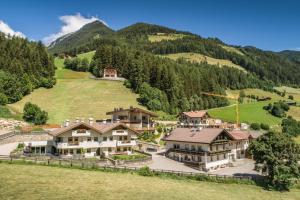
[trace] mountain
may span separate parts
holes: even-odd
[[[76,32],[59,39],[48,49],[53,53],[67,52],[74,55],[97,49],[100,46],[106,45],[117,46],[126,46],[129,48],[157,55],[164,55],[186,53],[196,54],[203,57],[217,59],[216,63],[219,61],[227,61],[243,68],[248,72],[256,75],[259,79],[270,82],[275,85],[281,85],[300,86],[300,65],[297,59],[297,52],[284,52],[280,53],[269,51],[264,51],[255,47],[249,46],[242,47],[240,46],[234,46],[226,44],[217,38],[204,38],[198,35],[184,31],[180,31],[166,27],[153,24],[141,23],[134,24],[116,31],[111,30],[100,22],[94,22],[85,26]],[[192,59],[182,57],[187,61]],[[204,60],[200,62],[207,62]]]
[[[48,48],[50,53],[60,53],[67,52],[75,48],[91,43],[96,39],[100,38],[104,36],[113,34],[115,32],[114,31],[98,20],[87,24],[77,31],[63,36],[59,38],[50,44]]]
[[[290,60],[290,61],[295,62],[300,64],[300,51],[286,50],[279,52],[278,54],[283,56]]]

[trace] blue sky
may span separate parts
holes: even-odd
[[[110,1],[92,0],[28,0],[24,1],[12,0],[6,1],[2,0],[0,7],[0,20],[6,24],[15,31],[20,31],[30,39],[41,40],[52,34],[63,33],[61,30],[63,23],[60,19],[61,16],[70,16],[80,13],[83,19],[88,18],[96,17],[105,21],[112,29],[119,29],[137,22],[144,22],[157,24],[166,26],[180,30],[186,30],[200,35],[204,37],[217,37],[229,44],[240,45],[250,45],[267,50],[277,51],[287,49],[300,50],[300,1],[294,0],[287,0],[283,1],[275,0],[264,0],[259,1],[253,0],[228,0],[194,1],[190,0],[178,1],[157,0],[141,1],[120,1],[114,0]]]

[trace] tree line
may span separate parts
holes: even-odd
[[[229,67],[219,67],[205,63],[195,64],[184,62],[179,63],[166,58],[162,58],[147,52],[130,48],[126,46],[121,46],[103,45],[98,47],[90,66],[90,72],[100,78],[103,74],[104,67],[113,67],[117,69],[119,75],[127,79],[125,85],[141,95],[138,101],[152,110],[161,110],[173,114],[186,110],[197,110],[223,106],[228,105],[228,100],[224,98],[207,96],[202,95],[202,92],[208,92],[220,94],[225,94],[226,88],[239,89],[253,87],[260,88],[268,86],[268,83],[260,80],[254,75]]]
[[[53,58],[51,55],[49,55],[44,45],[40,42],[33,42],[17,37],[9,37],[0,32],[0,100],[0,104],[4,105],[8,103],[12,103],[20,100],[23,96],[28,94],[36,88],[41,87],[51,88],[56,82],[54,77],[55,69]]]

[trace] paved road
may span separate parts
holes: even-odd
[[[182,163],[175,161],[165,157],[166,156],[159,155],[155,153],[153,153],[152,156],[153,161],[149,164],[147,165],[152,169],[169,170],[179,171],[190,172],[194,172],[199,173],[200,171],[194,169],[187,166]]]
[[[241,159],[243,160],[239,160],[234,163],[236,165],[233,167],[221,168],[221,169],[211,172],[211,174],[224,175],[229,175],[244,176],[248,176],[259,175],[259,173],[258,172],[254,170],[254,161],[249,159]]]
[[[10,155],[11,152],[17,147],[18,143],[11,143],[7,144],[4,144],[0,145],[0,155]]]

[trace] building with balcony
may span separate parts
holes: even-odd
[[[215,170],[219,168],[228,166],[230,162],[232,162],[236,159],[244,157],[247,148],[249,143],[249,135],[242,133],[231,133],[224,129],[216,128],[203,128],[177,128],[173,130],[170,134],[163,139],[166,143],[166,156],[170,158],[187,164],[197,168],[204,171],[208,171]]]
[[[64,157],[86,157],[103,156],[107,156],[115,154],[131,154],[133,149],[136,145],[137,132],[129,127],[121,123],[99,124],[94,122],[91,120],[87,123],[82,121],[80,122],[75,122],[71,124],[67,121],[63,127],[58,129],[51,132],[51,135],[53,135],[53,145],[55,148],[55,154]]]
[[[131,107],[127,109],[119,108],[115,108],[114,111],[108,112],[105,114],[110,115],[111,115],[111,121],[112,123],[119,122],[124,124],[138,132],[142,132],[147,131],[154,132],[155,130],[155,125],[153,121],[153,118],[158,117],[156,114],[146,110],[139,108],[138,108]]]

